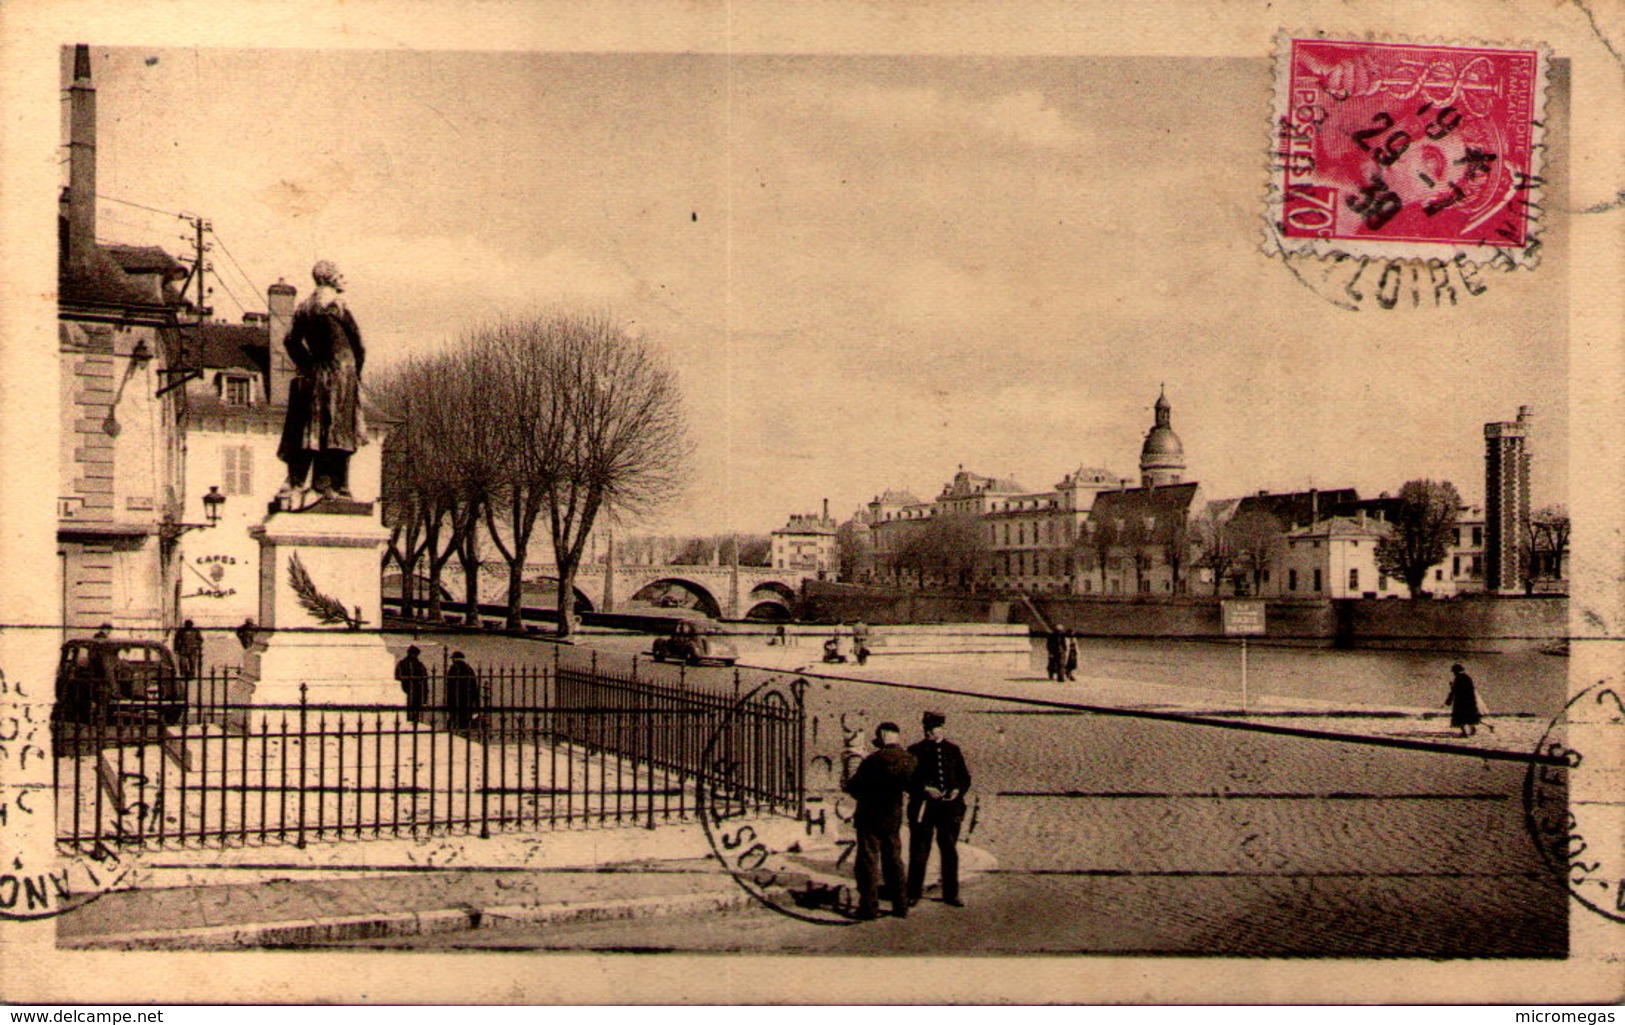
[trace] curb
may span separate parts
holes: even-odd
[[[573,924],[727,910],[746,905],[752,898],[729,880],[729,891],[611,900],[588,904],[564,903],[449,908],[421,911],[328,917],[280,922],[241,924],[176,930],[134,931],[59,941],[60,949],[164,950],[212,950],[242,948],[295,947],[354,940],[427,935],[526,924]]]

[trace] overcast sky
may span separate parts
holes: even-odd
[[[99,193],[99,237],[184,251],[182,222],[126,204],[208,216],[227,250],[212,254],[219,275],[247,308],[262,310],[264,288],[282,276],[306,293],[315,258],[339,261],[369,347],[368,371],[443,344],[483,319],[562,304],[607,311],[666,350],[680,372],[697,449],[693,488],[652,530],[769,530],[826,498],[841,517],[889,486],[930,498],[959,465],[1043,490],[1081,463],[1132,477],[1159,386],[1165,383],[1193,479],[1214,499],[1262,488],[1354,487],[1371,496],[1418,476],[1452,479],[1470,502],[1482,499],[1482,423],[1535,407],[1535,504],[1567,500],[1566,290],[1563,246],[1546,245],[1536,271],[1484,275],[1489,289],[1453,310],[1341,311],[1260,251],[1271,69],[1264,60],[766,57],[92,49],[100,115]],[[212,300],[217,313],[238,320],[239,305],[220,286]]]

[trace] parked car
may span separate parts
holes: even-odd
[[[100,639],[74,639],[63,644],[56,683],[56,706],[52,717],[59,722],[78,724],[180,722],[186,714],[186,682],[177,671],[174,656],[165,644],[148,641]]]
[[[662,662],[668,659],[695,665],[705,662],[714,662],[724,666],[733,666],[738,658],[738,651],[733,642],[713,629],[705,629],[685,620],[678,623],[671,636],[656,638],[652,645],[651,655],[655,661]]]

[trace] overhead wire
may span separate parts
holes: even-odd
[[[218,233],[211,228],[211,233],[230,263],[239,275],[241,281],[247,286],[249,294],[257,296],[259,289],[252,279],[242,267]],[[248,312],[245,307],[243,312]]]

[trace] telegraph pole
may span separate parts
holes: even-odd
[[[212,230],[212,222],[203,218],[197,217],[192,219],[195,232],[195,254],[194,273],[196,277],[197,293],[197,300],[196,304],[200,323],[207,319],[213,312],[207,305],[207,293],[205,283],[205,272],[213,268],[206,261],[206,253],[212,250],[212,246],[205,242],[204,233]]]
[[[196,282],[196,325],[201,326],[214,312],[207,304],[207,291],[204,274],[213,267],[207,262],[206,255],[213,247],[204,240],[205,232],[212,231],[212,222],[201,217],[188,217],[183,214],[182,219],[190,221],[194,229],[194,255],[191,276]],[[201,370],[191,364],[185,331],[180,331],[181,349],[178,360],[173,366],[161,369],[159,373],[164,376],[166,382],[155,394],[161,396],[202,376]],[[181,290],[184,298],[185,288],[184,284]]]

